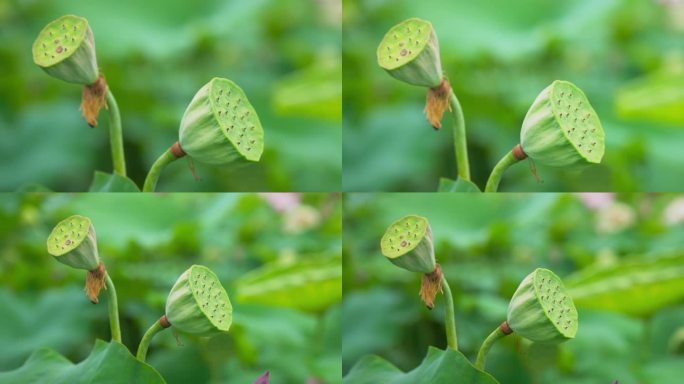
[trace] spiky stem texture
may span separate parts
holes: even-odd
[[[106,288],[108,303],[108,309],[110,324],[111,333],[111,337],[113,341],[122,342],[121,335],[118,308],[117,293],[113,282],[110,277],[106,272],[105,277]]]
[[[445,325],[446,335],[448,347],[454,350],[458,350],[457,334],[456,333],[455,316],[453,299],[451,291],[448,282],[442,273],[442,287],[444,295],[445,309]]]
[[[463,180],[470,181],[470,172],[467,145],[465,122],[463,112],[460,103],[452,89],[451,89],[449,101],[450,101],[451,110],[454,120],[454,130],[453,135],[455,155],[457,164],[458,177]]]
[[[108,85],[106,91],[107,106],[109,117],[109,128],[111,152],[112,154],[113,170],[115,174],[125,177],[126,175],[126,168],[124,151],[121,120],[119,108],[115,98]]]

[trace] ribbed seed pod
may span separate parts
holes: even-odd
[[[222,165],[241,162],[245,160],[251,162],[258,162],[264,149],[264,133],[256,112],[250,103],[242,89],[230,80],[222,78],[214,78],[200,89],[194,97],[187,108],[182,119],[179,132],[179,140],[182,150],[195,160],[209,164]]]
[[[438,40],[434,28],[430,22],[412,17],[392,27],[386,34],[379,45],[377,51],[378,65],[394,77],[409,84],[433,88],[439,86],[443,77],[441,65]]]
[[[507,314],[507,322],[510,329],[522,336],[535,342],[548,343],[559,343],[575,337],[578,327],[578,314],[571,297],[567,293],[560,278],[548,269],[538,268],[523,279],[513,296],[509,304]]]
[[[394,222],[386,231],[381,240],[381,248],[383,255],[387,257],[391,262],[400,267],[413,272],[418,272],[426,274],[435,271],[436,267],[436,263],[431,229],[428,222],[424,217],[413,215],[408,215]]]
[[[582,91],[570,82],[556,80],[539,94],[526,115],[522,126],[520,139],[523,151],[532,159],[546,166],[561,167],[579,167],[591,164],[600,163],[604,154],[605,138],[604,132],[597,114]]]
[[[92,84],[98,79],[98,69],[93,34],[86,19],[72,15],[65,15],[51,22],[41,30],[33,45],[32,50],[34,63],[41,67],[45,72],[54,77],[67,82],[88,85]]]
[[[75,215],[63,220],[56,225],[49,236],[47,242],[47,250],[57,261],[75,268],[90,271],[95,270],[101,262],[98,254],[95,230],[89,218],[83,216]]]
[[[199,336],[211,336],[228,331],[232,322],[232,305],[226,292],[215,273],[205,266],[193,265],[180,276],[169,293],[166,303],[166,315],[170,324],[183,332]]]

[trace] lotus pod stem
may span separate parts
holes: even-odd
[[[103,75],[99,73],[93,33],[86,19],[78,16],[70,15],[65,15],[47,24],[39,34],[33,44],[32,51],[34,63],[50,75],[66,82],[79,84],[83,86],[82,92],[81,109],[83,115],[89,126],[95,127],[100,110],[104,107],[109,110],[109,129],[113,168],[114,173],[124,177],[126,173],[121,124],[121,120],[117,103],[106,82]]]
[[[465,125],[462,108],[448,80],[444,75],[442,70],[438,39],[434,28],[429,21],[416,18],[410,18],[392,27],[384,36],[377,49],[377,61],[379,66],[397,79],[412,85],[427,87],[426,105],[424,110],[428,121],[435,130],[439,130],[444,112],[448,109],[453,113],[454,123],[454,147],[456,158],[458,175],[460,179],[470,181],[470,171],[468,157]]]
[[[508,335],[513,332],[508,325],[506,321],[505,321],[493,331],[488,336],[483,343],[478,353],[475,366],[481,370],[485,369],[486,358],[487,354],[496,341],[503,337]]]
[[[443,289],[445,308],[445,329],[448,347],[454,350],[458,350],[458,344],[455,319],[454,303],[451,290],[446,278],[443,273],[442,278],[441,286]]]
[[[518,144],[501,159],[494,167],[489,177],[485,188],[485,192],[495,192],[497,191],[505,170],[514,164],[527,158],[527,155],[522,151],[522,147]]]
[[[85,290],[88,297],[93,304],[97,304],[100,290],[104,288],[108,298],[108,308],[112,340],[121,342],[121,334],[119,321],[117,296],[115,287],[104,265],[99,258],[95,230],[90,219],[79,215],[73,215],[59,222],[53,229],[47,240],[47,251],[58,261],[73,268],[87,270]]]
[[[139,344],[136,356],[137,359],[143,362],[145,362],[146,357],[149,345],[153,337],[158,333],[171,326],[166,315],[162,315],[161,318],[156,321],[148,329],[143,336]]]
[[[543,268],[538,268],[522,280],[509,303],[506,320],[489,335],[483,343],[478,353],[476,364],[477,368],[483,370],[485,366],[486,355],[494,343],[499,339],[514,332],[534,342],[552,344],[564,342],[574,337],[578,328],[578,314],[571,298],[567,293],[560,278],[551,271]]]
[[[186,154],[180,146],[180,142],[176,142],[156,160],[150,169],[144,183],[143,192],[154,192],[159,178],[162,171],[167,165],[180,158],[185,156]]]
[[[535,162],[549,167],[563,167],[569,169],[581,169],[589,165],[601,163],[605,149],[605,135],[597,114],[582,91],[571,82],[556,80],[539,94],[526,114],[520,134],[520,144],[516,146],[499,161],[490,175],[485,190],[487,192],[495,192],[506,169],[519,161],[530,158],[530,167],[534,176],[539,180],[536,173]]]
[[[447,343],[450,348],[457,350],[458,346],[455,321],[453,298],[448,282],[444,276],[440,265],[436,263],[431,228],[426,218],[415,215],[407,215],[392,223],[387,229],[381,240],[381,248],[383,255],[400,268],[413,272],[421,273],[421,286],[419,294],[428,309],[433,309],[436,295],[440,292],[444,293],[445,307],[445,327]]]

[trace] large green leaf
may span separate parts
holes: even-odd
[[[99,171],[95,171],[93,180],[89,188],[89,192],[140,192],[140,190],[132,180],[128,178],[114,174],[110,174]]]
[[[409,372],[405,373],[390,363],[378,356],[367,356],[357,363],[343,380],[343,384],[373,384],[378,383],[411,384],[427,383],[434,384],[450,384],[454,383],[465,384],[494,384],[499,383],[492,376],[475,368],[462,353],[449,349],[444,351],[430,346],[426,357],[418,367]]]
[[[684,255],[675,255],[652,259],[638,258],[605,267],[591,268],[577,273],[565,279],[566,286],[576,305],[581,308],[591,308],[609,310],[634,315],[649,315],[661,308],[676,302],[684,298]]]
[[[129,383],[133,384],[166,383],[160,374],[148,364],[138,361],[122,344],[115,342],[108,343],[98,339],[89,357],[76,365],[58,353],[49,349],[39,349],[31,355],[24,365],[12,371],[0,373],[0,384],[49,383],[53,384],[94,383],[102,384],[109,383]]]
[[[320,311],[341,300],[342,294],[342,269],[340,257],[330,259],[316,260],[300,260],[292,262],[269,264],[249,273],[236,282],[237,293],[236,298],[238,302],[272,305],[310,311]]]

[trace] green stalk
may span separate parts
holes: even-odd
[[[141,361],[144,362],[146,358],[147,350],[148,352],[149,345],[152,339],[156,334],[165,329],[161,324],[160,319],[155,322],[145,333],[142,338],[138,347],[136,358]]]
[[[467,142],[464,116],[461,106],[452,88],[450,91],[450,102],[451,110],[454,120],[454,130],[453,135],[455,155],[456,157],[458,177],[463,180],[470,181],[470,172],[467,148]]]
[[[452,294],[447,280],[442,274],[442,285],[444,297],[445,305],[445,327],[448,347],[454,350],[458,350],[458,346],[456,330],[455,319],[454,304]]]
[[[504,172],[507,168],[516,163],[520,161],[514,156],[513,151],[509,151],[496,165],[492,171],[486,184],[485,192],[495,192],[497,191]]]
[[[108,300],[108,310],[110,323],[111,335],[112,340],[121,343],[121,333],[119,319],[118,306],[117,295],[115,287],[108,273],[105,273],[105,279],[106,289]]]
[[[125,177],[126,175],[126,170],[122,131],[120,112],[116,100],[109,87],[106,87],[106,96],[109,118],[109,123],[110,143],[112,155],[113,169],[115,174]]]
[[[485,366],[486,358],[487,353],[496,341],[512,332],[508,326],[507,322],[504,322],[493,331],[485,340],[480,348],[477,356],[476,361],[475,367],[480,370],[484,370]],[[508,331],[509,332],[504,332],[504,326]]]
[[[152,166],[145,180],[143,188],[143,192],[154,192],[161,172],[165,166],[177,159],[177,158],[172,152],[170,148],[158,158]]]

